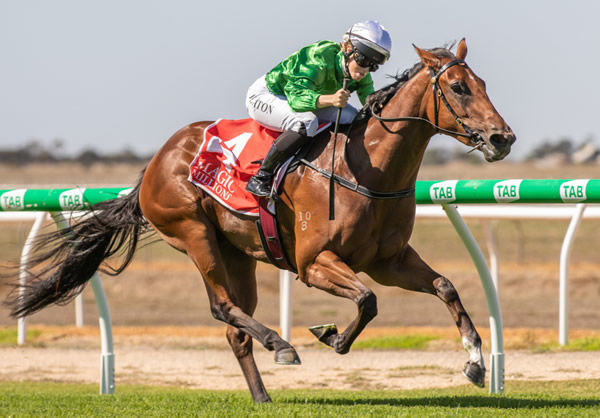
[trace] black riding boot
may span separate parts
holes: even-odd
[[[284,162],[296,152],[301,147],[304,142],[305,136],[299,133],[291,131],[285,131],[277,138],[264,159],[258,172],[251,178],[246,187],[247,191],[259,197],[268,197],[271,195],[272,183],[275,171],[280,164]]]

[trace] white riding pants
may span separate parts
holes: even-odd
[[[246,98],[246,106],[250,117],[266,128],[281,132],[289,130],[300,133],[304,133],[309,137],[315,136],[320,122],[335,122],[337,115],[338,107],[328,107],[309,112],[294,112],[290,107],[285,96],[275,95],[267,88],[264,75],[253,83],[248,90]],[[341,112],[340,121],[341,124],[350,124],[358,112],[352,105],[348,104]]]

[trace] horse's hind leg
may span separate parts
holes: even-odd
[[[256,261],[232,246],[227,242],[221,241],[221,250],[224,259],[230,262],[225,263],[228,274],[228,286],[230,290],[233,303],[240,307],[247,314],[252,316],[257,305],[257,289],[255,273]],[[253,351],[252,338],[247,334],[233,326],[227,325],[227,339],[240,365],[252,396],[254,402],[271,402],[270,398],[265,388],[255,362]]]
[[[381,263],[367,272],[372,278],[381,284],[391,286],[398,286],[405,289],[434,294],[445,303],[453,318],[461,335],[464,348],[470,355],[469,361],[465,365],[464,374],[474,384],[484,387],[485,369],[481,346],[481,339],[460,300],[458,293],[450,281],[436,272],[427,265],[409,245],[404,252],[393,259]]]
[[[365,327],[377,314],[376,295],[360,281],[352,269],[345,264],[336,254],[330,251],[324,251],[317,256],[314,263],[307,268],[304,280],[309,284],[337,296],[348,298],[355,302],[358,308],[358,315],[343,332],[338,334],[335,327],[314,327],[310,330],[324,343],[333,347],[337,353],[344,354],[348,352],[353,342]]]
[[[271,351],[275,350],[275,361],[280,364],[300,364],[299,358],[293,347],[285,341],[274,331],[261,324],[246,313],[233,301],[228,281],[228,274],[224,265],[225,261],[235,263],[236,259],[224,260],[218,243],[223,237],[218,237],[214,227],[208,222],[194,220],[180,223],[178,237],[183,237],[185,251],[195,264],[201,273],[209,295],[212,315],[217,319],[237,328],[263,344],[264,347]]]

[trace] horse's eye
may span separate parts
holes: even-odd
[[[453,92],[459,95],[465,95],[469,93],[469,89],[468,88],[465,84],[460,82],[456,82],[456,83],[451,84],[450,88],[451,88]]]

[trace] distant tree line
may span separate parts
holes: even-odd
[[[10,164],[21,165],[33,163],[47,163],[76,162],[85,165],[96,163],[117,163],[134,164],[148,162],[153,155],[141,155],[127,147],[117,152],[103,153],[89,147],[74,155],[69,155],[64,152],[64,141],[57,139],[46,145],[38,140],[27,141],[24,145],[13,148],[0,148],[0,164]],[[568,137],[562,137],[554,140],[545,139],[525,156],[524,161],[534,161],[551,160],[557,163],[575,163],[573,164],[600,162],[600,150],[595,144],[592,136],[578,142]],[[433,147],[426,150],[422,164],[431,165],[445,164],[454,161],[462,161],[478,165],[484,161],[479,152],[468,153],[469,149],[461,145],[450,149]]]
[[[525,157],[525,161],[544,161],[556,164],[581,164],[596,163],[600,162],[600,150],[596,144],[593,136],[589,136],[581,141],[575,141],[571,138],[567,137],[561,137],[557,139],[545,139]]]
[[[12,148],[0,148],[0,163],[9,164],[22,165],[34,163],[50,163],[75,162],[87,165],[95,163],[127,163],[132,164],[141,163],[149,161],[152,155],[140,155],[127,147],[117,152],[103,153],[89,147],[74,155],[69,155],[64,152],[62,140],[54,140],[50,144],[46,145],[37,140],[29,140],[24,145]]]

